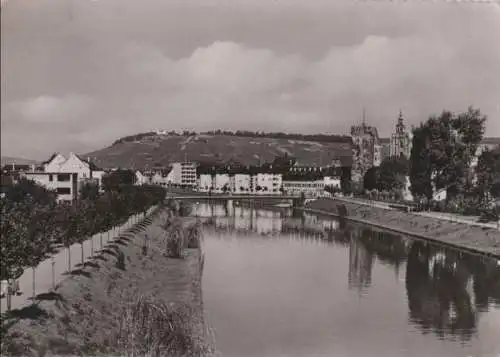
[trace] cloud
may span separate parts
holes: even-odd
[[[47,124],[67,123],[70,121],[78,119],[83,114],[90,109],[92,102],[90,98],[79,95],[67,95],[63,97],[57,97],[45,95],[42,95],[35,98],[30,98],[20,102],[13,103],[13,108],[27,121],[32,123]]]
[[[41,151],[66,150],[83,151],[108,145],[118,137],[156,128],[206,130],[215,128],[346,133],[352,123],[361,120],[362,107],[366,108],[369,122],[377,125],[382,135],[389,136],[401,108],[409,123],[415,124],[444,109],[460,111],[473,104],[489,115],[487,135],[500,135],[500,47],[496,45],[500,31],[500,7],[485,5],[413,4],[397,5],[385,3],[326,5],[326,1],[295,2],[288,7],[268,6],[261,2],[242,1],[232,7],[196,7],[197,0],[187,2],[151,0],[146,8],[142,2],[110,0],[94,3],[39,0],[36,11],[29,11],[32,2],[21,0],[22,7],[11,1],[3,19],[2,47],[8,49],[2,61],[3,83],[7,89],[2,91],[2,140],[2,149],[13,155],[32,157],[25,145],[10,139],[26,133],[36,136]],[[61,6],[46,7],[50,1]]]
[[[323,57],[316,60],[305,59],[298,55],[281,55],[269,49],[252,48],[234,42],[217,42],[194,50],[189,56],[176,60],[156,49],[145,46],[134,46],[127,67],[134,75],[135,80],[146,79],[171,90],[162,100],[154,96],[147,99],[151,112],[170,113],[184,119],[181,123],[192,128],[219,125],[235,128],[270,127],[292,130],[322,130],[329,129],[344,132],[353,121],[359,120],[362,107],[367,107],[372,121],[380,125],[385,133],[391,130],[400,108],[406,111],[413,123],[445,108],[462,111],[470,104],[488,103],[487,110],[496,109],[496,96],[500,91],[500,86],[493,69],[500,70],[500,66],[490,61],[486,71],[480,68],[471,72],[462,58],[469,47],[448,46],[444,43],[417,36],[393,38],[369,35],[358,44],[331,48]],[[163,119],[150,119],[160,127]],[[483,54],[477,51],[476,59]],[[463,97],[464,89],[469,96]],[[344,117],[338,113],[348,113]],[[167,126],[172,124],[164,121]]]

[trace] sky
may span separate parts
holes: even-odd
[[[367,122],[377,127],[381,136],[390,136],[401,109],[408,124],[416,124],[445,109],[460,113],[472,104],[488,116],[486,135],[500,137],[500,3],[438,0],[135,0],[2,0],[1,23],[1,154],[44,160],[54,151],[83,153],[107,146],[121,136],[158,129],[202,131],[216,129],[348,134],[350,125],[361,122],[364,107]]]

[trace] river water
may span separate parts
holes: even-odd
[[[218,348],[224,357],[265,357],[296,356],[363,357],[367,356],[400,357],[405,356],[500,357],[500,267],[496,260],[482,258],[359,226],[342,223],[327,217],[319,217],[289,210],[275,211],[218,205],[198,204],[193,214],[211,218],[204,228],[206,262],[203,279],[204,303],[207,321],[214,329]]]

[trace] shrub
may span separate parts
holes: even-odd
[[[215,351],[214,343],[207,340],[200,333],[204,333],[209,337],[210,333],[197,329],[196,321],[192,318],[197,313],[186,304],[166,304],[149,298],[139,297],[125,307],[118,323],[119,327],[110,340],[110,347],[121,356],[131,357],[140,356],[156,357],[165,356],[179,357],[184,356],[215,356]]]
[[[125,270],[125,256],[123,252],[121,251],[119,251],[118,254],[116,265],[117,268],[121,270]]]
[[[201,235],[200,224],[197,222],[198,223],[194,225],[189,228],[187,234],[187,248],[200,248],[201,246],[201,241],[202,237]]]
[[[167,256],[173,258],[184,258],[184,249],[186,245],[185,240],[184,231],[177,227],[168,232],[167,233],[167,242],[166,247],[167,245],[166,254]]]

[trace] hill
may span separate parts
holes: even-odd
[[[344,166],[350,166],[352,159],[351,141],[349,137],[320,135],[316,136],[303,136],[306,140],[294,139],[300,134],[278,134],[274,135],[264,134],[250,136],[221,133],[204,133],[200,134],[188,133],[182,135],[170,133],[166,134],[158,134],[151,132],[128,137],[120,139],[107,148],[85,154],[89,157],[99,166],[106,168],[118,167],[127,168],[143,168],[159,166],[167,166],[172,163],[185,160],[209,163],[239,163],[243,165],[257,165],[267,162],[271,162],[277,157],[287,155],[294,158],[300,163],[320,165],[328,165],[338,158]]]
[[[5,156],[1,156],[0,161],[0,165],[3,166],[7,164],[11,164],[14,163],[20,165],[25,165],[38,164],[39,162],[35,160],[28,159],[16,157]]]

